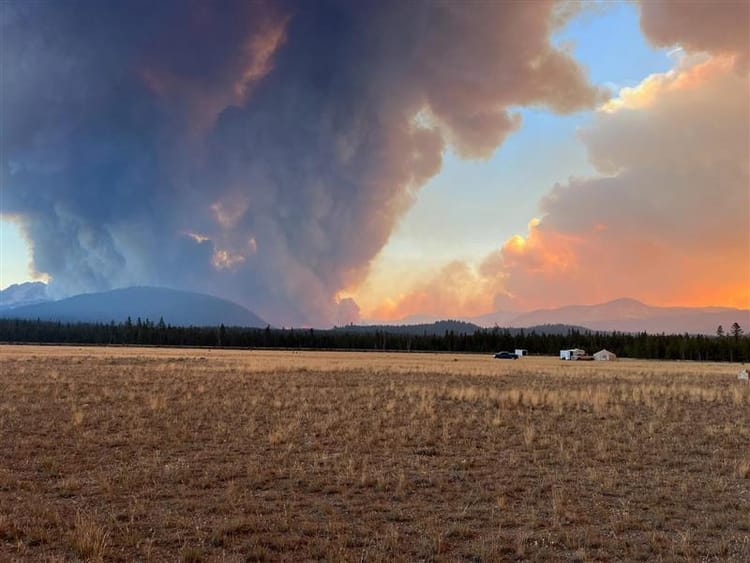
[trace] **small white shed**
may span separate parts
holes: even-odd
[[[594,359],[601,361],[613,361],[617,359],[617,356],[613,353],[605,349],[602,349],[594,354]]]
[[[516,356],[520,358],[520,357],[528,355],[528,350],[526,349],[515,349],[515,352]]]

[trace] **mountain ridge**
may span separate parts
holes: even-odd
[[[593,330],[604,331],[674,333],[714,334],[718,326],[722,325],[725,330],[734,322],[739,323],[746,331],[750,330],[750,309],[738,309],[727,307],[661,307],[647,304],[632,298],[620,298],[603,303],[591,305],[571,305],[555,308],[539,309],[519,314],[508,321],[509,326],[522,327],[544,324],[568,324],[585,326]]]
[[[16,307],[0,311],[0,316],[7,318],[38,319],[66,322],[125,322],[129,316],[134,322],[138,317],[156,322],[161,318],[169,324],[176,326],[217,326],[221,324],[228,326],[265,327],[267,323],[251,311],[231,301],[200,293],[150,286],[137,286],[100,292],[81,294],[63,299]]]

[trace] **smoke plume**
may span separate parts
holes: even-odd
[[[138,284],[154,284],[203,291],[237,300],[279,324],[325,324],[355,320],[357,304],[337,298],[340,291],[357,286],[422,184],[439,171],[446,146],[471,159],[489,155],[521,122],[512,107],[539,104],[564,113],[594,106],[602,97],[567,53],[552,47],[548,39],[559,14],[552,2],[315,2],[91,1],[27,2],[19,0],[2,3],[2,152],[3,214],[17,219],[32,247],[34,269],[52,276],[52,288],[61,294]]]

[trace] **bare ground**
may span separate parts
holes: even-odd
[[[547,358],[501,361],[482,356],[0,346],[0,560],[38,561],[99,560],[250,561],[254,560],[481,561],[514,560],[750,560],[750,386],[736,381],[737,365],[634,361],[569,363]]]

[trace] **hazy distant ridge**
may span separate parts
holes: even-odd
[[[648,305],[636,300],[623,298],[597,305],[585,305],[569,306],[552,309],[543,309],[521,314],[510,320],[509,325],[520,327],[549,323],[572,324],[583,325],[594,330],[605,331],[668,333],[714,334],[720,324],[726,330],[735,322],[739,323],[746,331],[750,331],[750,310],[746,310],[718,307],[693,308],[689,307],[660,307]]]
[[[60,300],[31,305],[0,311],[0,316],[27,319],[36,319],[69,322],[125,322],[129,316],[134,323],[138,317],[156,322],[163,317],[166,323],[177,326],[217,326],[221,324],[228,326],[265,327],[268,323],[247,309],[230,301],[203,294],[156,287],[133,287],[97,293],[83,294]]]

